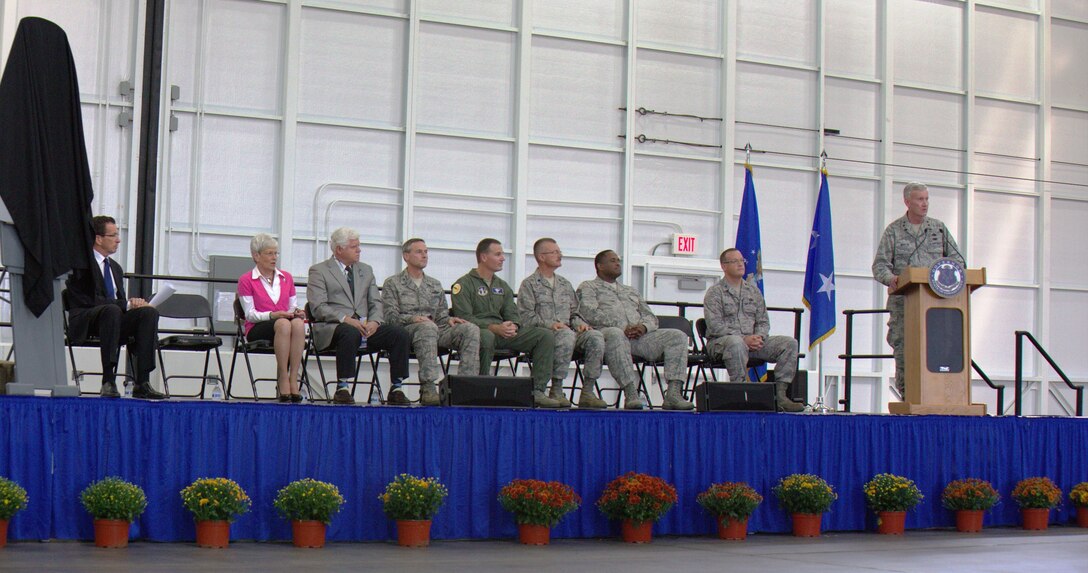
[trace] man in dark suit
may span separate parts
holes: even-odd
[[[115,378],[120,346],[127,342],[136,360],[135,386],[132,397],[155,400],[162,399],[166,396],[155,390],[149,383],[150,373],[154,370],[159,315],[156,309],[140,298],[126,298],[123,283],[123,268],[109,257],[116,253],[121,242],[115,219],[107,216],[97,216],[92,219],[94,235],[93,253],[96,264],[89,269],[76,270],[67,279],[67,292],[69,308],[69,335],[75,342],[96,335],[100,341],[101,360],[103,369],[101,397],[119,398]]]
[[[354,404],[348,385],[356,376],[356,354],[365,337],[367,349],[385,350],[389,356],[392,385],[387,403],[406,406],[409,402],[400,387],[409,374],[410,335],[402,326],[383,324],[382,303],[372,268],[360,260],[361,248],[358,233],[350,228],[337,228],[330,236],[331,258],[310,267],[307,282],[307,299],[312,317],[312,326],[316,347],[321,350],[335,347],[338,385],[333,401],[338,404]]]

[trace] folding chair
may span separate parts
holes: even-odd
[[[678,316],[658,316],[659,329],[674,329],[686,334],[689,342],[688,351],[687,375],[684,381],[683,395],[688,395],[688,388],[693,371],[698,372],[697,368],[707,360],[705,354],[701,353],[695,342],[691,321],[684,317]],[[652,377],[663,397],[666,392],[665,381],[660,370],[664,368],[664,359],[654,361],[641,358],[634,357],[636,367],[639,371],[640,381],[640,392],[645,393],[648,407],[653,408],[644,384],[644,376],[648,366],[652,371]]]
[[[356,389],[359,384],[369,384],[370,388],[367,396],[367,403],[373,397],[376,390],[379,402],[385,404],[385,397],[381,387],[378,372],[380,361],[383,356],[388,357],[385,351],[368,348],[364,339],[356,353],[356,363],[354,377],[349,383],[351,387],[351,394],[354,398]],[[330,382],[326,377],[322,363],[321,357],[336,357],[336,348],[317,349],[313,335],[307,339],[308,350],[303,360],[303,370],[305,371],[309,358],[313,357],[317,365],[322,387],[328,402],[332,402],[333,394],[329,392],[329,387],[340,382],[335,378]],[[369,357],[372,370],[372,379],[368,382],[358,380],[359,374],[364,356]],[[312,323],[312,316],[308,302],[304,310],[308,320]]]
[[[173,378],[200,380],[201,384],[199,393],[185,396],[204,398],[206,385],[209,379],[218,381],[226,392],[224,372],[219,349],[222,345],[222,339],[215,334],[214,319],[209,302],[205,297],[195,294],[175,294],[158,306],[159,317],[193,320],[195,328],[191,331],[161,330],[172,335],[159,339],[158,356],[166,395],[170,398],[169,380]],[[204,352],[205,356],[204,366],[202,374],[182,374],[168,375],[163,350],[194,352]],[[212,352],[214,352],[219,372],[217,376],[208,374]],[[204,329],[196,325],[205,320],[207,325]]]
[[[67,289],[63,289],[61,294],[63,307],[65,343],[72,367],[72,377],[81,395],[94,395],[99,393],[94,391],[86,391],[81,387],[84,376],[103,376],[103,371],[85,371],[78,368],[74,352],[74,347],[87,348],[100,348],[100,341],[98,337],[89,335],[79,340],[74,340],[70,335],[70,330],[68,314],[70,309],[70,299]],[[135,376],[131,373],[136,372],[132,357],[126,350],[126,356],[127,368],[125,373],[117,372],[122,381],[127,380],[135,384]],[[127,345],[132,339],[122,341],[122,345]],[[124,388],[120,388],[121,393],[124,394]]]
[[[257,389],[257,382],[271,382],[278,384],[278,378],[255,377],[250,356],[254,354],[259,355],[275,355],[273,343],[267,340],[247,341],[245,337],[245,315],[239,299],[236,297],[233,304],[235,325],[236,329],[234,347],[227,387],[227,397],[236,398],[232,392],[236,361],[240,352],[243,356],[251,385],[254,401],[260,401]],[[314,393],[305,368],[307,356],[303,353],[300,376],[300,385],[307,388],[311,403],[314,401]],[[309,349],[310,343],[308,339],[305,348]]]
[[[702,375],[704,382],[717,381],[716,370],[727,370],[724,360],[712,358],[708,350],[706,337],[707,326],[704,318],[699,318],[696,322],[696,329],[698,336],[705,358],[705,362],[697,367],[693,386],[698,385],[699,376]],[[750,358],[746,366],[749,369],[765,365],[766,361],[754,358]],[[734,382],[747,382],[747,380],[733,381]],[[710,374],[709,378],[707,375],[708,370]]]

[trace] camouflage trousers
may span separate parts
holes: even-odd
[[[688,351],[689,339],[686,333],[676,329],[666,328],[650,332],[637,339],[629,341],[632,355],[648,360],[656,361],[664,359],[664,373],[667,381],[687,381]]]
[[[432,321],[408,324],[406,328],[410,336],[412,348],[419,365],[419,381],[424,382],[437,382],[444,376],[438,360],[438,348],[455,350],[459,353],[460,359],[457,373],[461,375],[475,375],[479,374],[480,333],[479,328],[471,323],[463,323],[452,327],[440,328]]]
[[[619,383],[621,387],[636,381],[629,342],[621,329],[614,327],[607,327],[599,330],[595,329],[579,333],[566,329],[555,331],[555,363],[552,376],[552,380],[564,380],[569,370],[569,366],[575,350],[582,352],[583,375],[586,380],[598,380],[601,376],[603,364],[607,364],[612,375]]]
[[[519,329],[515,336],[511,338],[504,338],[497,336],[486,328],[480,328],[480,356],[479,360],[481,372],[486,375],[491,373],[490,369],[496,349],[529,353],[531,361],[531,373],[535,391],[544,391],[549,381],[554,361],[554,337],[551,330],[541,327],[525,327]]]
[[[708,344],[709,355],[714,359],[724,361],[732,382],[748,382],[747,365],[749,359],[757,359],[775,363],[775,380],[790,383],[796,375],[798,356],[798,347],[796,339],[788,336],[777,335],[769,336],[765,339],[763,348],[756,350],[749,350],[741,335],[730,335],[712,339]]]
[[[888,297],[887,309],[891,312],[888,322],[887,342],[893,348],[895,367],[895,385],[901,395],[904,395],[905,387],[904,321],[904,297],[900,295],[893,295]]]

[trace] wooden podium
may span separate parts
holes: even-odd
[[[986,284],[985,269],[965,269],[965,287],[952,298],[941,297],[932,290],[929,284],[929,268],[909,267],[899,276],[897,288],[892,294],[904,295],[905,401],[889,403],[889,413],[897,414],[986,415],[986,405],[970,403],[971,362],[970,343],[970,295],[971,291]]]

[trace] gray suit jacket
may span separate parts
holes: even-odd
[[[383,319],[381,300],[372,267],[362,262],[353,265],[355,295],[353,301],[346,276],[334,257],[310,267],[307,282],[307,298],[313,322],[311,326],[317,348],[324,349],[330,345],[335,328],[344,316],[356,316],[381,323]]]

